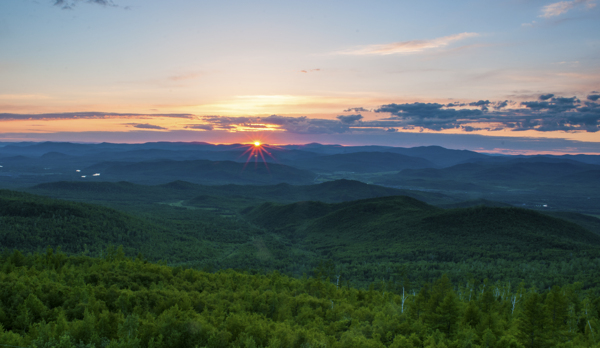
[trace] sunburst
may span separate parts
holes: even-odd
[[[248,148],[239,156],[242,157],[247,156],[244,166],[241,171],[243,171],[249,163],[253,160],[255,164],[255,169],[258,165],[260,159],[269,173],[270,171],[266,160],[266,156],[270,157],[276,161],[272,154],[269,150],[277,147],[266,144],[260,140],[255,140],[248,144],[241,145]]]

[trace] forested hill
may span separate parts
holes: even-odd
[[[42,251],[49,247],[59,248],[68,253],[84,253],[88,252],[92,255],[97,255],[109,245],[122,245],[128,255],[134,255],[140,252],[146,255],[153,255],[154,259],[165,258],[167,254],[190,252],[184,246],[194,245],[199,246],[196,238],[181,234],[141,218],[112,209],[96,205],[57,200],[15,191],[0,190],[0,247],[5,250],[19,249],[25,252]],[[191,252],[187,257],[193,257]]]
[[[526,271],[532,263],[541,263],[543,268],[560,268],[560,262],[571,262],[579,257],[584,262],[593,262],[600,257],[600,236],[574,223],[552,217],[528,209],[478,206],[469,208],[443,209],[432,206],[408,197],[386,197],[336,204],[328,204],[316,202],[302,202],[286,205],[267,203],[247,212],[247,218],[270,230],[317,247],[320,252],[335,263],[352,265],[348,270],[359,274],[377,272],[377,266],[370,270],[360,264],[378,264],[410,262],[409,267],[418,268],[417,262],[435,263],[450,272],[483,272],[491,277],[525,278],[532,276]],[[550,283],[571,277],[588,277],[596,287],[598,281],[591,277],[589,271],[578,274],[565,270],[555,269],[560,275],[555,279],[549,273],[544,276]],[[474,264],[491,266],[488,271],[478,270]],[[466,263],[472,267],[459,266]]]
[[[197,206],[152,203],[129,209],[127,213],[100,206],[63,201],[10,191],[0,191],[0,244],[4,250],[20,249],[24,252],[39,251],[60,246],[70,254],[88,251],[90,255],[100,255],[100,251],[108,245],[123,245],[126,255],[134,256],[139,252],[152,260],[165,260],[169,263],[214,270],[228,268],[252,270],[276,270],[289,275],[311,274],[319,264],[328,263],[328,275],[341,275],[342,281],[365,288],[374,282],[403,274],[419,285],[446,273],[459,281],[488,278],[519,283],[522,279],[541,288],[581,281],[587,289],[600,286],[596,271],[600,265],[600,237],[573,223],[525,209],[486,207],[443,209],[406,196],[393,196],[331,204],[311,201],[291,204],[266,203],[239,213],[203,209],[200,204],[223,199],[207,196],[187,201]],[[127,184],[116,184],[131,194],[140,187]],[[180,183],[169,185],[185,189],[189,184]]]
[[[308,236],[318,235],[351,240],[363,239],[380,241],[386,243],[394,241],[404,245],[417,238],[422,239],[414,249],[426,249],[437,244],[451,244],[457,248],[461,245],[468,247],[479,245],[485,249],[495,246],[500,249],[502,245],[522,251],[548,249],[579,251],[591,248],[600,248],[600,237],[576,224],[527,209],[480,206],[467,208],[441,209],[409,197],[393,196],[333,204],[314,202],[300,202],[288,205],[267,203],[247,212],[248,218],[261,225],[283,230],[287,228],[304,233]],[[423,244],[425,240],[431,241]]]
[[[132,216],[124,214],[113,209],[86,204],[78,204],[66,201],[60,201],[18,192],[4,190],[0,190],[0,241],[3,249],[20,249],[25,251],[38,250],[44,250],[46,245],[62,246],[63,250],[70,253],[78,253],[87,248],[94,250],[105,247],[110,243],[119,242],[128,248],[138,248],[154,233],[158,233],[159,228]]]

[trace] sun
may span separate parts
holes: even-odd
[[[276,159],[273,156],[270,150],[278,147],[272,146],[267,144],[260,140],[253,140],[240,146],[247,149],[239,156],[241,158],[247,156],[242,173],[250,161],[255,161],[255,169],[260,161],[264,164],[265,168],[270,172],[266,157],[271,157],[276,163]]]

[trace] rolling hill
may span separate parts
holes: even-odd
[[[122,213],[113,209],[93,205],[61,201],[28,194],[5,190],[0,190],[0,220],[1,244],[3,248],[27,251],[44,250],[46,246],[56,247],[61,246],[64,251],[70,253],[79,253],[88,248],[92,251],[97,251],[111,244],[121,244],[129,250],[134,249],[140,249],[150,239],[164,232],[164,230],[133,216]]]
[[[249,228],[241,228],[233,222],[221,221],[218,238],[209,236],[216,231],[214,219],[206,219],[193,226],[193,230],[189,231],[184,228],[176,228],[176,223],[165,223],[168,213],[159,217],[155,220],[122,212],[114,209],[97,205],[59,200],[25,193],[6,190],[0,190],[0,246],[6,251],[17,249],[23,252],[45,251],[47,247],[60,248],[65,252],[71,254],[86,253],[97,256],[110,245],[116,246],[122,245],[127,255],[134,256],[140,252],[151,260],[168,260],[172,262],[186,262],[211,260],[216,261],[222,251],[212,245],[208,240],[226,241],[245,244],[255,232]]]
[[[524,262],[539,259],[550,261],[565,260],[574,254],[600,255],[600,236],[573,223],[526,209],[478,206],[469,208],[441,209],[408,197],[399,196],[378,198],[333,204],[313,202],[301,202],[288,205],[265,204],[245,213],[248,219],[266,228],[300,239],[309,244],[316,245],[324,255],[340,262],[416,262],[420,261],[465,262],[472,259],[485,260],[496,260],[500,259]]]
[[[133,255],[141,252],[151,260],[165,259],[171,263],[197,267],[277,270],[297,276],[310,271],[325,259],[334,263],[335,269],[358,286],[365,286],[377,279],[387,278],[399,268],[406,267],[412,278],[421,281],[447,273],[457,280],[467,280],[471,277],[509,280],[517,283],[522,279],[549,284],[589,280],[588,272],[578,270],[595,266],[589,264],[600,257],[600,236],[570,222],[524,209],[477,206],[468,208],[442,209],[407,196],[390,196],[334,203],[307,201],[288,204],[254,201],[239,195],[221,196],[195,194],[180,206],[135,203],[129,213],[96,205],[68,202],[3,189],[0,193],[0,243],[5,250],[17,248],[25,252],[45,250],[46,246],[59,247],[70,253],[89,252],[95,256],[109,245],[123,245],[126,254]],[[121,191],[132,197],[145,190],[145,186],[128,183],[86,183],[76,194],[85,196],[98,190],[109,202],[110,196],[119,197]],[[203,204],[225,204],[242,206],[252,202],[258,206],[244,209],[241,217],[221,217],[201,208]],[[161,192],[171,194],[176,190],[191,195],[190,189],[200,186],[182,181],[154,187],[144,199],[155,199]],[[331,192],[339,185],[344,189],[365,184],[340,181],[329,183]],[[315,184],[312,190],[324,192],[328,188]],[[52,185],[71,187],[70,182]],[[364,185],[376,192],[382,188]],[[287,191],[283,185],[277,192]]]

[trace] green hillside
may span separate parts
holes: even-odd
[[[419,268],[418,262],[428,270],[442,269],[458,273],[485,274],[494,278],[501,274],[487,274],[500,264],[513,265],[515,269],[502,269],[504,276],[515,279],[532,277],[531,273],[525,270],[532,264],[542,264],[541,269],[547,269],[580,258],[589,262],[600,256],[600,236],[573,223],[526,209],[478,206],[469,208],[441,209],[408,197],[386,197],[336,204],[328,204],[313,202],[302,202],[289,205],[264,204],[246,213],[246,217],[257,224],[309,245],[313,245],[323,257],[331,260],[340,267],[347,265],[346,271],[359,278],[368,274],[372,277],[387,277],[381,273],[381,265],[392,269],[397,265],[409,262],[408,267]],[[563,270],[560,276],[570,279],[580,276]],[[536,277],[542,277],[551,282],[553,277],[537,273]],[[394,272],[387,270],[388,277]]]
[[[63,246],[65,251],[75,253],[83,251],[85,245],[94,248],[98,247],[103,248],[109,243],[120,242],[127,247],[138,248],[154,233],[158,232],[156,227],[132,216],[124,214],[115,210],[86,204],[77,204],[65,201],[58,201],[13,191],[0,190],[0,215],[2,239],[1,244],[3,248],[14,248],[24,250],[35,250],[46,245]]]
[[[248,217],[259,224],[271,228],[285,228],[304,235],[311,241],[319,245],[324,252],[352,258],[356,250],[352,248],[340,248],[334,241],[340,240],[349,244],[357,244],[362,248],[371,248],[368,258],[415,261],[434,257],[439,260],[456,262],[476,256],[483,258],[529,259],[531,253],[543,255],[583,250],[600,251],[600,237],[575,224],[530,210],[515,208],[476,207],[444,210],[407,197],[399,196],[357,201],[348,203],[332,204],[313,202],[304,202],[280,206],[265,204],[248,213]]]
[[[184,251],[187,243],[199,244],[195,238],[183,235],[173,235],[169,238],[170,231],[161,226],[128,214],[113,209],[95,205],[56,200],[12,191],[0,190],[0,244],[4,250],[18,249],[25,252],[45,250],[47,246],[55,248],[61,247],[63,251],[71,254],[86,252],[97,255],[109,245],[123,245],[128,255],[136,255],[139,251],[156,259],[163,258],[174,250]]]
[[[219,261],[232,253],[232,247],[245,247],[255,250],[252,240],[261,236],[260,230],[253,228],[242,222],[200,212],[191,212],[182,215],[176,207],[165,206],[157,210],[148,209],[147,215],[140,214],[134,215],[103,206],[58,200],[14,191],[0,190],[0,244],[3,250],[17,249],[24,252],[43,251],[48,247],[59,248],[70,254],[87,253],[91,255],[100,255],[101,251],[110,245],[123,245],[126,255],[134,256],[141,253],[152,260],[164,260],[170,263],[194,263],[200,265],[219,265]],[[251,252],[246,256],[247,267],[234,258],[222,265],[222,267],[248,268],[259,267],[251,263],[251,259],[258,260]],[[194,215],[196,219],[188,219]]]
[[[548,212],[547,214],[558,218],[573,222],[599,235],[600,235],[600,218],[593,216],[571,212]]]
[[[338,203],[307,201],[288,204],[255,201],[243,196],[194,195],[188,199],[156,204],[158,192],[168,192],[162,198],[175,198],[174,192],[179,190],[189,195],[193,184],[177,182],[159,187],[140,203],[131,202],[122,206],[128,213],[100,206],[56,200],[28,194],[2,191],[1,243],[4,249],[17,248],[26,252],[61,246],[69,254],[87,251],[94,256],[108,245],[123,245],[126,254],[133,256],[140,252],[152,260],[165,259],[169,264],[208,269],[278,270],[289,275],[300,276],[304,273],[313,274],[315,267],[326,263],[329,275],[340,274],[345,282],[364,287],[375,281],[404,276],[419,284],[447,273],[459,281],[488,278],[495,280],[524,281],[542,287],[583,281],[586,287],[600,286],[591,271],[600,255],[600,237],[576,224],[524,209],[477,206],[469,208],[443,209],[406,196],[390,196]],[[119,189],[131,196],[145,187],[126,183],[114,183],[114,192],[99,190],[108,201],[111,195],[119,197]],[[79,196],[91,193],[93,187],[87,184],[87,190],[77,190]],[[286,191],[292,187],[272,187],[277,192]],[[334,182],[328,184],[334,186],[354,183]],[[235,206],[247,208],[236,211]],[[360,184],[371,190],[371,185]]]

